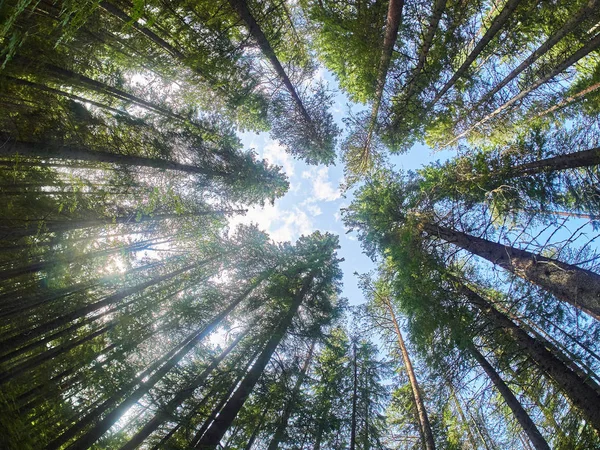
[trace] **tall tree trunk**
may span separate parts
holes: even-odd
[[[468,351],[483,369],[496,387],[511,410],[519,423],[529,438],[531,442],[537,450],[550,450],[550,447],[539,431],[537,427],[513,393],[493,367],[480,352],[476,349],[474,345],[469,345]]]
[[[523,71],[530,66],[568,34],[587,16],[594,13],[597,6],[598,0],[590,0],[584,6],[567,20],[562,27],[553,34],[518,66],[512,71],[499,83],[490,91],[484,95],[474,108],[475,109],[479,108],[483,103],[490,99],[503,88],[519,75]]]
[[[205,450],[212,450],[216,449],[225,433],[230,426],[245,402],[265,368],[270,360],[272,355],[284,336],[292,322],[312,282],[313,274],[309,274],[306,278],[301,289],[294,297],[288,311],[277,326],[262,352],[254,364],[231,397],[197,444],[194,448]]]
[[[447,379],[446,381],[450,390],[450,393],[461,420],[465,427],[470,444],[471,450],[477,450],[478,446],[472,433],[470,425],[468,420],[460,403],[454,387],[452,383]]]
[[[459,134],[450,141],[443,146],[449,146],[467,135],[476,128],[484,124],[520,100],[524,98],[541,86],[564,71],[572,65],[576,63],[600,46],[600,33],[594,38],[558,65],[551,71],[540,78],[527,88],[522,90],[517,94],[480,120],[475,123]]]
[[[429,420],[425,406],[421,396],[420,388],[400,329],[396,316],[389,298],[380,297],[388,311],[393,324],[399,348],[401,352],[403,360],[409,380],[413,397],[413,402],[418,415],[419,427],[424,446],[428,450],[435,450],[435,443]]]
[[[463,284],[461,280],[451,276],[460,291],[469,301],[482,311],[493,326],[501,329],[516,343],[526,356],[530,357],[559,387],[571,401],[574,406],[580,410],[585,418],[596,431],[600,434],[600,395],[580,377],[552,354],[543,344],[533,338],[493,306],[475,291]]]
[[[545,116],[553,112],[565,107],[570,104],[580,100],[590,93],[600,88],[600,82],[590,85],[581,91],[566,98],[555,104],[551,107],[537,114],[534,118],[535,119]]]
[[[305,107],[296,90],[278,59],[274,51],[259,25],[253,17],[246,0],[228,0],[231,7],[237,13],[248,29],[249,33],[259,46],[262,52],[268,59],[291,96],[301,114],[307,123],[313,125],[312,120]]]
[[[120,154],[103,151],[96,151],[80,147],[64,146],[53,146],[41,143],[24,142],[11,140],[3,144],[0,148],[0,156],[7,156],[12,157],[17,154],[27,157],[51,158],[58,159],[90,161],[101,163],[142,167],[149,167],[164,170],[173,170],[187,173],[204,175],[211,177],[215,177],[219,176],[224,177],[228,175],[226,172],[218,171],[162,159]]]
[[[153,418],[149,421],[125,444],[119,450],[132,450],[136,448],[152,433],[160,427],[163,423],[169,419],[177,408],[199,388],[205,383],[211,373],[250,331],[253,325],[250,325],[244,332],[240,333],[232,343],[205,369],[188,384],[186,388],[177,393],[164,407],[160,408]]]
[[[170,279],[195,268],[201,267],[217,259],[221,255],[217,255],[197,263],[190,264],[166,274],[155,277],[145,282],[120,291],[103,299],[80,308],[39,325],[28,331],[4,340],[1,344],[3,350],[13,348],[17,348],[23,344],[31,340],[57,328],[67,325],[77,319],[84,317],[90,313],[114,304],[129,296],[143,291],[147,288],[153,286]]]
[[[520,177],[543,173],[578,168],[592,167],[600,164],[600,146],[594,148],[556,156],[527,163],[517,165],[511,168],[508,175],[510,177]]]
[[[174,354],[157,370],[145,381],[144,381],[126,398],[114,409],[82,436],[67,448],[69,450],[84,450],[88,448],[114,425],[122,416],[130,408],[146,394],[174,367],[205,337],[213,331],[229,313],[235,309],[268,275],[265,273],[249,287],[210,322],[201,328],[191,336],[187,338],[182,347]],[[45,450],[53,450],[59,447],[49,447]]]
[[[370,158],[370,149],[372,137],[375,129],[383,95],[390,64],[400,25],[401,25],[404,5],[404,0],[389,0],[384,39],[382,49],[375,89],[375,96],[372,108],[369,127],[363,150],[363,154],[362,158],[363,164],[363,169],[366,169]]]
[[[280,419],[276,430],[267,450],[277,450],[281,441],[283,438],[288,425],[289,419],[297,404],[299,398],[300,390],[307,374],[312,358],[316,341],[314,339],[311,344],[300,373],[299,373],[295,384],[292,390],[291,395],[287,402],[282,415]]]
[[[408,103],[417,88],[419,78],[426,64],[428,54],[431,47],[446,5],[446,0],[435,0],[431,17],[429,21],[428,29],[420,49],[417,63],[414,69],[409,82],[404,88],[404,92],[402,94],[404,98],[404,102]]]
[[[423,227],[431,237],[436,236],[485,259],[526,280],[543,288],[560,300],[564,301],[600,320],[600,275],[579,267],[512,247],[500,244],[455,230],[428,222],[424,222]]]
[[[507,0],[501,12],[495,17],[490,26],[484,35],[474,48],[460,67],[436,95],[432,102],[427,107],[427,111],[430,111],[433,107],[456,82],[460,78],[465,75],[471,65],[487,45],[496,35],[501,29],[519,4],[521,0]]]
[[[352,405],[351,428],[350,446],[350,450],[355,450],[356,446],[356,438],[357,416],[357,396],[358,378],[357,374],[358,370],[357,363],[357,356],[356,341],[353,344],[353,386]]]

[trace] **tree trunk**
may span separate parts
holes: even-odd
[[[304,119],[309,124],[313,123],[311,118],[306,110],[302,101],[298,95],[288,76],[282,66],[268,40],[252,15],[250,10],[245,0],[228,0],[231,7],[237,13],[248,29],[249,33],[258,44],[262,52],[268,59],[291,96]]]
[[[366,170],[370,156],[370,147],[373,133],[374,133],[384,90],[394,48],[402,20],[404,0],[389,0],[384,39],[376,83],[376,89],[374,102],[372,107],[370,123],[363,151],[362,162],[363,160],[363,169]]]
[[[424,446],[427,450],[435,450],[435,443],[429,420],[425,406],[421,396],[420,388],[406,347],[404,341],[397,319],[389,298],[381,298],[387,309],[394,326],[394,330],[396,335],[399,348],[401,352],[404,363],[410,383],[413,396],[413,400],[418,416],[421,434],[423,440]]]
[[[147,437],[161,426],[165,422],[171,418],[175,410],[188,398],[192,395],[194,391],[202,386],[212,372],[250,331],[252,327],[252,324],[234,340],[211,364],[189,383],[187,387],[179,392],[163,407],[159,409],[152,419],[148,422],[125,444],[119,450],[132,450],[138,447]]]
[[[190,264],[164,275],[152,278],[152,279],[129,288],[124,289],[99,301],[85,306],[44,323],[30,330],[7,339],[1,343],[3,349],[15,348],[54,329],[64,326],[79,318],[84,317],[90,313],[114,304],[133,294],[141,292],[147,288],[153,286],[190,270],[207,264],[217,259],[221,255],[196,263]]]
[[[596,147],[588,150],[584,150],[552,157],[527,163],[517,165],[511,168],[508,176],[513,177],[520,177],[549,172],[578,168],[591,167],[600,165],[600,147]]]
[[[301,388],[309,368],[313,354],[316,340],[313,340],[310,347],[301,370],[298,376],[295,384],[292,390],[290,398],[288,400],[274,435],[269,445],[267,450],[277,450],[287,428],[289,419],[297,404]]]
[[[565,70],[596,49],[600,46],[600,33],[595,38],[590,41],[557,66],[550,72],[540,78],[529,87],[520,91],[519,93],[474,124],[445,144],[444,147],[449,146],[468,134],[476,128],[484,124],[520,100],[524,98],[541,86]]]
[[[600,275],[579,267],[512,247],[500,244],[445,227],[426,222],[422,225],[431,237],[436,236],[485,259],[526,280],[543,288],[560,300],[564,301],[585,312],[600,321]]]
[[[496,309],[486,300],[456,277],[452,277],[460,292],[473,304],[484,313],[493,326],[502,329],[516,343],[526,356],[530,357],[558,386],[581,412],[585,418],[596,431],[600,433],[600,395],[574,372],[558,359],[541,343],[532,337],[503,314]]]
[[[535,119],[545,116],[568,105],[572,103],[580,100],[588,94],[600,88],[600,81],[590,86],[575,94],[564,99],[558,103],[555,104],[551,107],[537,114],[534,118]]]
[[[495,36],[506,22],[519,4],[521,0],[508,0],[499,14],[493,20],[489,28],[473,50],[460,67],[436,95],[432,102],[427,106],[427,111],[430,111],[433,107],[455,83],[460,78],[465,74],[471,65],[487,45]]]
[[[356,446],[356,437],[357,415],[357,387],[358,383],[357,370],[358,372],[357,363],[357,356],[356,341],[353,344],[353,386],[352,405],[351,428],[350,446],[350,450],[355,450]]]
[[[90,161],[101,163],[142,167],[149,167],[164,170],[173,170],[187,173],[204,175],[211,177],[215,177],[219,176],[224,177],[229,175],[225,172],[207,169],[191,165],[183,164],[172,161],[160,159],[120,154],[102,151],[97,151],[79,147],[63,146],[53,146],[41,143],[14,141],[5,142],[0,148],[0,156],[5,156],[12,157],[17,154],[26,157],[32,157]]]
[[[294,297],[290,308],[286,314],[281,320],[258,358],[246,375],[236,390],[195,447],[197,449],[208,450],[212,450],[216,449],[225,433],[230,426],[245,402],[265,368],[275,350],[283,338],[287,330],[291,324],[311,284],[313,275],[309,274],[306,278],[301,289]]]
[[[537,427],[513,393],[493,367],[480,352],[476,349],[474,345],[469,345],[468,351],[483,369],[491,380],[502,396],[508,406],[536,449],[537,450],[550,450],[550,447],[539,431]]]
[[[143,382],[126,398],[112,411],[93,427],[76,441],[67,448],[69,450],[83,450],[87,449],[112,427],[130,408],[146,394],[174,367],[205,337],[213,331],[229,313],[235,309],[267,276],[265,273],[262,277],[257,280],[230,304],[225,310],[220,313],[209,323],[202,327],[185,341],[185,344],[173,355],[153,374],[147,380]],[[45,450],[54,450],[54,448],[49,447]]]
[[[405,86],[403,95],[405,103],[408,103],[414,92],[418,82],[418,79],[424,69],[429,51],[432,45],[435,34],[438,30],[439,24],[446,6],[446,0],[435,0],[433,7],[432,15],[430,19],[426,35],[421,46],[419,53],[417,64],[413,70],[413,73],[410,80],[406,86]]]
[[[594,13],[597,6],[598,0],[591,0],[578,11],[558,30],[553,34],[529,56],[516,68],[512,71],[499,83],[490,91],[484,95],[482,99],[478,102],[474,109],[478,108],[486,101],[490,99],[504,87],[510,83],[514,79],[523,71],[530,66],[568,34],[587,16]]]

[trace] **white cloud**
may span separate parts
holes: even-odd
[[[322,210],[321,209],[318,205],[312,204],[311,205],[310,203],[305,205],[306,210],[314,217],[318,216],[322,214]]]
[[[270,163],[278,165],[282,167],[286,174],[290,177],[294,174],[294,162],[291,156],[287,153],[285,151],[284,147],[277,142],[272,140],[268,139],[263,151],[262,157],[270,162]]]
[[[339,222],[341,217],[340,212],[338,211],[334,213],[334,216],[335,222]]]
[[[341,194],[339,188],[335,188],[333,184],[329,179],[328,168],[326,167],[322,167],[320,168],[312,168],[302,173],[302,178],[310,180],[312,184],[313,195],[312,200],[313,202],[322,201],[334,201],[341,197]]]
[[[256,224],[258,228],[269,233],[271,239],[277,242],[290,241],[295,241],[299,236],[309,234],[313,232],[315,228],[312,220],[307,213],[296,207],[292,210],[280,209],[278,205],[272,206],[267,204],[264,208],[256,207],[250,208],[248,212],[245,216],[237,216],[230,219],[229,224],[232,231],[240,224]]]

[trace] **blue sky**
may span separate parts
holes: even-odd
[[[338,158],[335,166],[310,166],[293,158],[277,142],[270,139],[267,133],[241,133],[240,137],[245,147],[255,149],[261,157],[273,164],[281,166],[289,178],[290,188],[287,194],[273,205],[251,208],[245,216],[234,217],[231,221],[231,225],[242,223],[254,223],[269,234],[273,240],[294,242],[302,235],[309,234],[316,230],[339,235],[341,248],[337,254],[346,260],[340,265],[344,273],[344,288],[343,295],[349,299],[350,304],[363,304],[363,296],[356,283],[355,272],[362,273],[372,270],[374,266],[368,257],[363,254],[355,235],[347,234],[340,216],[340,209],[348,205],[352,199],[350,193],[345,199],[340,190],[340,185],[343,180],[343,166]],[[409,153],[393,157],[391,161],[398,169],[413,170],[431,161],[447,157],[446,152],[433,154],[429,148],[417,144]],[[360,109],[361,105],[351,105],[345,95],[338,90],[332,110],[335,121],[343,129],[342,118],[346,116],[350,108],[355,112]],[[316,76],[325,80],[333,90],[338,84],[330,73],[320,70]]]

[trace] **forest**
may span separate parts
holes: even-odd
[[[217,450],[397,450],[600,449],[600,0],[2,0],[0,10],[0,450]],[[316,171],[340,166],[343,178],[336,196],[345,202],[323,227],[280,241],[245,215],[280,203],[295,190],[291,171],[245,138],[260,135],[282,149],[280,157]],[[342,256],[349,242],[352,235],[372,265],[366,269]],[[402,162],[417,151],[425,164],[406,171]],[[356,283],[362,295],[348,295],[348,278]]]

